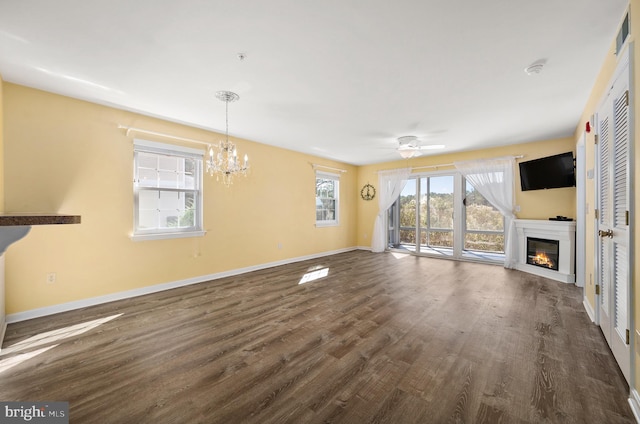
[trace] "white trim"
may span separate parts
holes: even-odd
[[[158,142],[145,140],[141,139],[134,139],[133,142],[134,146],[140,150],[148,151],[143,148],[148,148],[152,152],[164,151],[185,153],[187,154],[199,156],[201,158],[203,158],[205,154],[205,151],[201,149],[197,149],[173,144],[162,143]]]
[[[359,246],[355,249],[359,250],[363,250],[371,252],[372,250],[371,246]]]
[[[629,34],[626,40],[629,58],[629,76],[627,89],[629,94],[629,113],[628,117],[629,133],[627,172],[629,186],[633,187],[634,181],[636,181],[636,165],[634,160],[636,153],[636,125],[635,121],[636,105],[636,96],[635,92],[636,86],[634,75],[636,65],[635,52],[635,41],[631,41],[631,23],[629,23],[630,27]],[[635,240],[637,216],[634,206],[636,203],[636,191],[632,188],[628,189],[629,220],[628,253],[630,258],[636,258],[637,252]],[[637,290],[636,286],[633,282],[633,277],[636,273],[637,267],[635,260],[628,260],[629,283],[628,288],[628,324],[630,329],[635,329],[637,324],[635,316],[636,308],[633,299],[636,298]],[[637,373],[636,368],[637,361],[635,359],[638,354],[636,340],[639,331],[630,330],[630,353],[631,357],[630,364],[630,387],[636,387],[638,382],[636,378]],[[640,421],[638,416],[634,410],[635,421]]]
[[[336,227],[340,225],[338,220],[331,220],[329,221],[317,221],[315,225],[315,226],[319,228],[326,227]]]
[[[586,132],[583,132],[577,144],[576,149],[576,216],[575,269],[576,278],[575,279],[576,286],[583,288],[583,296],[586,292],[586,228],[587,212],[586,189]]]
[[[340,174],[333,173],[331,172],[317,170],[315,171],[316,177],[317,179],[318,177],[319,176],[328,179],[333,179],[339,181],[340,179]]]
[[[637,85],[634,77],[636,68],[635,42],[631,38],[631,22],[629,22],[629,34],[626,40],[629,58],[629,76],[627,89],[629,94],[629,114],[628,119],[629,131],[628,158],[627,167],[628,183],[632,187],[636,179],[636,164],[634,159],[636,155],[636,124],[635,119],[637,103],[635,91]],[[637,293],[637,289],[635,284],[633,284],[633,277],[636,273],[637,267],[635,260],[628,260],[629,283],[628,290],[628,322],[630,330],[630,353],[631,357],[630,364],[630,387],[637,387],[637,366],[636,355],[638,354],[636,340],[639,331],[635,330],[637,324],[635,315],[636,311],[635,300]],[[634,206],[636,203],[636,191],[632,188],[628,190],[629,197],[628,202],[630,215],[629,220],[628,253],[630,258],[636,258],[638,252],[636,248],[636,229],[637,215]],[[637,422],[640,422],[637,408],[634,413]]]
[[[126,130],[125,134],[128,138],[130,132],[134,132],[143,133],[148,135],[152,135],[170,139],[184,141],[197,144],[210,145],[215,142],[209,142],[182,137],[154,131],[141,129],[142,128],[129,127],[122,125],[118,125],[118,129],[124,129]],[[135,112],[135,110],[125,108],[124,110]],[[180,121],[173,121],[179,123],[186,124],[186,122]],[[160,116],[150,115],[157,118],[161,118]]]
[[[339,168],[332,167],[319,164],[311,163],[313,169],[316,170],[320,168],[337,171],[342,173],[346,173],[348,171],[347,170]]]
[[[637,423],[640,423],[640,396],[636,390],[637,389],[632,389],[630,393],[630,396],[628,400],[630,406],[633,414]]]
[[[195,237],[201,237],[206,235],[206,231],[195,231],[181,232],[177,231],[170,233],[164,233],[142,234],[138,234],[130,235],[130,239],[137,242],[140,241],[154,240],[169,239],[184,238]]]
[[[6,316],[5,319],[0,327],[0,350],[6,333],[7,325]]]
[[[423,169],[435,168],[448,167],[454,167],[454,163],[443,163],[445,164],[430,165],[411,167],[410,169],[413,174],[416,170]],[[516,155],[514,156],[507,156],[496,158],[492,158],[494,159],[507,158],[520,159],[525,157],[525,155]],[[378,170],[377,173],[385,172],[390,171],[385,169],[386,170]],[[450,170],[445,170],[448,171]]]
[[[591,305],[590,304],[586,296],[584,296],[583,301],[583,306],[585,310],[591,321],[595,323],[595,312]]]
[[[6,323],[14,323],[27,320],[97,305],[163,291],[185,286],[214,280],[260,270],[273,267],[332,255],[357,250],[357,248],[353,247],[293,258],[242,268],[175,281],[110,294],[36,309],[10,314],[6,316]]]

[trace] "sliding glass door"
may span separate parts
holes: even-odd
[[[493,206],[467,181],[463,180],[465,195],[463,200],[464,220],[464,241],[463,252],[467,254],[482,254],[486,258],[498,260],[504,260],[504,246],[505,242],[504,229],[504,216]]]
[[[452,249],[454,246],[454,175],[445,175],[443,176],[426,177],[420,178],[421,200],[420,228],[421,232],[420,243],[421,250],[444,248]]]
[[[467,182],[457,173],[436,173],[411,177],[395,203],[388,211],[388,246],[392,249],[398,249],[419,254],[445,256],[478,260],[499,261],[503,260],[504,242],[504,221],[502,215],[492,206]]]
[[[444,175],[440,176],[411,178],[389,212],[389,246],[393,248],[400,248],[416,252],[426,251],[439,248],[452,249],[454,245],[453,239],[454,231],[454,175]]]
[[[399,232],[399,244],[408,249],[415,251],[417,236],[418,213],[419,209],[417,203],[417,184],[420,182],[416,179],[410,179],[403,190],[397,202],[398,206]]]

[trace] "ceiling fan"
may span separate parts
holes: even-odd
[[[402,136],[397,138],[398,144],[398,148],[396,149],[403,158],[408,159],[414,157],[420,156],[423,150],[428,150],[441,149],[445,147],[444,145],[440,144],[422,144],[418,137],[410,135],[411,136]]]

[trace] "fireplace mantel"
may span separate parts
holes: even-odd
[[[516,219],[515,222],[517,233],[518,261],[515,269],[566,283],[575,283],[575,237],[576,225],[575,221],[528,220],[522,219]],[[527,237],[545,239],[559,241],[559,262],[557,271],[533,265],[527,264],[526,255]]]

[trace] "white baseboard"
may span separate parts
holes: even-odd
[[[1,324],[0,329],[0,349],[1,349],[3,342],[5,334],[6,334],[7,324],[6,320]]]
[[[595,312],[591,306],[587,298],[585,296],[583,300],[583,305],[591,321],[595,323]]]
[[[372,250],[371,246],[358,246],[357,249],[360,250],[370,251]]]
[[[273,267],[347,252],[360,249],[356,247],[353,247],[293,258],[237,269],[170,282],[135,289],[61,304],[10,314],[6,316],[6,323],[13,323],[55,314],[68,311],[115,301],[149,294],[171,289],[251,272]]]
[[[640,423],[640,396],[636,390],[632,388],[628,401],[629,403],[634,416],[637,423]]]

